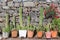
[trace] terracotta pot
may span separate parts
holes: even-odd
[[[57,31],[51,31],[51,34],[52,38],[56,38],[57,36]]]
[[[46,38],[51,38],[51,32],[46,32],[45,35],[46,33]]]
[[[16,37],[17,37],[18,32],[16,31],[18,30],[12,30],[11,33],[11,37],[15,38]]]
[[[37,33],[37,37],[40,38],[42,38],[43,32],[42,31],[38,31]]]
[[[34,34],[34,31],[32,31],[28,30],[27,35],[28,38],[32,38]]]

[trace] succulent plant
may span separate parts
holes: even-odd
[[[51,23],[48,23],[45,27],[45,31],[47,32],[50,31]]]
[[[22,7],[20,7],[19,10],[19,16],[20,22],[20,26],[23,26],[22,15]]]
[[[9,15],[10,14],[6,13],[6,27],[9,27]]]
[[[39,22],[39,25],[43,26],[42,25],[44,17],[43,12],[43,10],[44,12],[43,7],[41,7],[40,10]]]

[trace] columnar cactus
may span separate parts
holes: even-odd
[[[43,12],[43,7],[41,7],[40,9],[40,13],[39,20],[40,18],[39,23],[39,25],[42,25],[42,21],[44,17]]]
[[[27,16],[27,26],[31,25],[30,24],[30,16]]]
[[[10,14],[6,13],[6,27],[9,27],[9,15]]]
[[[23,26],[22,15],[22,7],[20,7],[19,10],[19,16],[20,22],[20,26]]]
[[[13,23],[15,29],[15,15],[13,15]]]

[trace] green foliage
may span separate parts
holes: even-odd
[[[59,33],[60,31],[60,18],[56,19],[52,19],[54,20],[52,22],[53,26],[55,26],[55,27],[52,27],[56,29],[56,28],[56,25],[57,26]]]
[[[55,9],[50,8],[52,7],[47,7],[46,10],[46,16],[44,17],[49,18],[54,18],[54,17],[56,14],[54,10]]]
[[[54,30],[56,30],[56,26],[58,26],[59,20],[60,19],[55,19],[55,17],[52,21],[52,22],[51,26],[52,25],[51,29]]]
[[[44,11],[42,6],[40,9],[40,14],[39,19],[40,19],[39,21],[39,25],[42,25],[42,21],[44,17],[43,12]]]
[[[51,24],[49,22],[45,27],[46,32],[51,30],[50,29]]]
[[[9,27],[9,15],[10,14],[6,13],[6,22],[5,26],[8,27]]]
[[[20,26],[23,26],[22,15],[22,7],[20,7],[19,10],[19,16],[20,22]]]
[[[17,28],[16,26],[17,30],[27,30],[27,27],[25,26],[23,27],[17,24]]]
[[[4,33],[5,32],[10,32],[10,27],[6,27],[2,29]]]
[[[37,27],[36,26],[36,30],[39,31],[43,31],[44,29],[44,27],[40,25]]]
[[[35,30],[35,26],[34,26],[30,24],[27,29],[33,31]]]

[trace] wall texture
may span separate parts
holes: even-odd
[[[0,0],[0,26],[3,27],[5,26],[5,17],[7,15],[5,15],[7,11],[10,16],[10,23],[12,23],[12,18],[14,14],[16,17],[16,23],[19,23],[19,14],[18,16],[19,12],[19,7],[22,6],[22,4],[21,0]],[[23,3],[24,7],[23,5],[23,20],[24,24],[22,25],[26,25],[27,23],[27,18],[26,17],[28,13],[31,15],[31,23],[35,25],[38,25],[39,19],[40,7],[44,7],[43,8],[50,6],[49,5],[47,5],[51,3],[43,2],[38,1],[40,2],[33,1],[32,3],[32,0],[29,0],[31,2],[26,2],[28,0],[25,0],[25,3],[24,1]],[[60,3],[54,3],[58,5],[58,7],[60,7]]]

